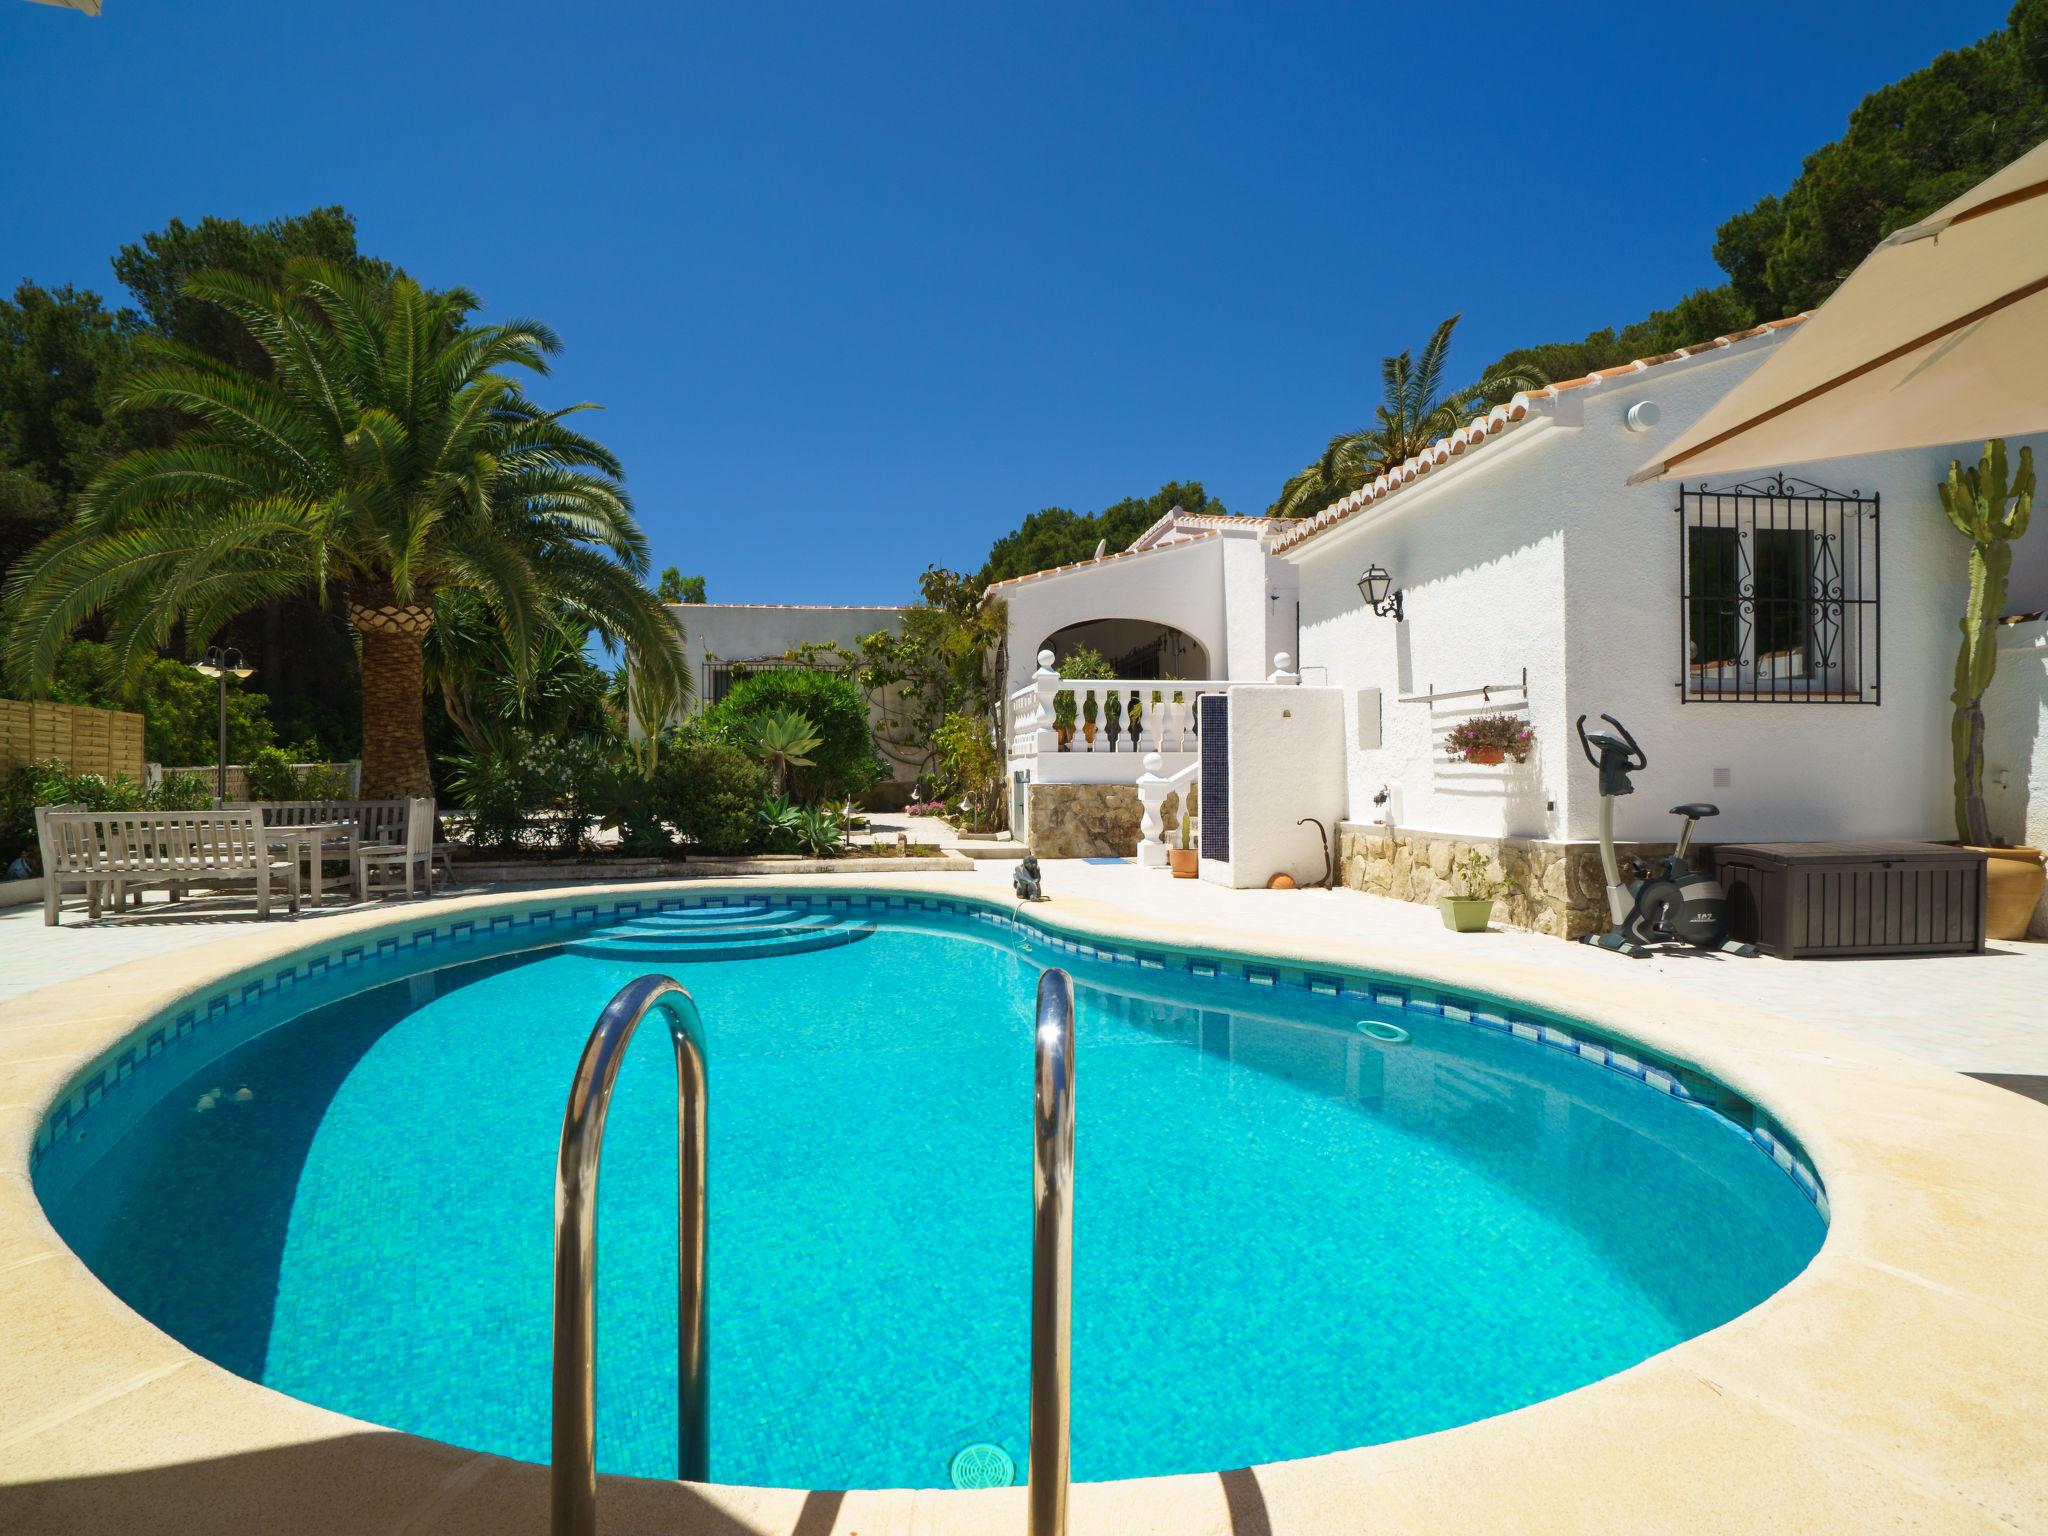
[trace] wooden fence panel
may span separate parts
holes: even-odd
[[[109,776],[124,772],[140,781],[144,770],[144,718],[141,714],[49,702],[0,699],[0,774],[37,760],[56,759],[71,771]]]

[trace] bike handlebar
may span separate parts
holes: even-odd
[[[1600,718],[1615,730],[1628,755],[1627,767],[1631,771],[1643,770],[1647,765],[1647,756],[1625,726],[1611,715],[1603,714]],[[1584,753],[1590,763],[1597,767],[1601,765],[1601,759],[1584,727],[1586,717],[1583,713],[1576,721],[1576,727]]]

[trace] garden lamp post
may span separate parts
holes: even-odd
[[[227,678],[247,679],[255,669],[247,664],[241,652],[235,648],[209,647],[203,659],[192,664],[195,670],[218,681],[218,744],[216,789],[217,803],[226,804],[227,738]]]

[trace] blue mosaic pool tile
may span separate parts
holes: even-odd
[[[1826,1190],[1794,1143],[1765,1124],[1746,1101],[1702,1079],[1697,1088],[1686,1081],[1685,1071],[1580,1035],[1552,1021],[1505,1012],[1468,997],[1401,985],[1354,973],[1332,975],[1242,961],[1104,948],[1059,934],[1031,919],[973,902],[878,893],[764,894],[803,912],[815,909],[935,912],[963,916],[1062,953],[1148,969],[1179,969],[1197,977],[1356,998],[1440,1017],[1574,1054],[1672,1097],[1714,1113],[1754,1141],[1814,1204],[1824,1222],[1830,1217]],[[372,954],[362,945],[312,956],[273,975],[212,996],[203,1004],[205,1023],[328,973],[393,960],[403,951],[469,943],[490,934],[600,922],[608,916],[757,904],[762,894],[730,898],[717,894],[610,902],[462,920],[377,939]],[[197,1005],[182,1010],[74,1088],[38,1128],[31,1152],[31,1168],[116,1086],[132,1076],[137,1061],[161,1054],[173,1041],[192,1034],[202,1021]]]

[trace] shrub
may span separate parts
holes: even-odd
[[[756,816],[768,788],[767,772],[742,749],[696,733],[676,733],[663,748],[652,787],[652,812],[669,823],[700,852],[716,855],[743,853],[753,846],[757,837]]]
[[[784,668],[755,673],[736,681],[728,695],[703,713],[698,733],[744,748],[758,739],[758,722],[769,714],[795,712],[808,722],[819,744],[804,753],[812,765],[791,770],[787,788],[792,797],[804,803],[859,797],[886,776],[887,768],[873,742],[867,701],[854,683],[833,673],[807,668]]]
[[[76,773],[55,759],[44,759],[19,767],[0,784],[0,865],[10,866],[20,856],[29,868],[36,861],[34,811],[37,806],[73,804],[95,811],[120,811],[153,808],[171,809],[202,808],[211,804],[210,788],[196,806],[162,804],[130,775],[118,774],[110,778],[98,774]]]
[[[265,746],[251,755],[246,767],[247,796],[252,801],[286,801],[308,798],[300,794],[298,777],[288,753],[274,746]]]
[[[997,831],[1005,822],[1004,759],[996,749],[985,721],[957,712],[946,716],[934,735],[933,746],[937,764],[951,795],[957,796],[969,831]]]
[[[166,775],[155,787],[146,792],[145,799],[149,810],[190,811],[211,809],[214,798],[215,782],[198,773],[172,773]]]
[[[471,843],[508,852],[522,841],[528,829],[528,808],[534,785],[524,752],[491,749],[450,755],[446,787],[458,806],[471,817]]]

